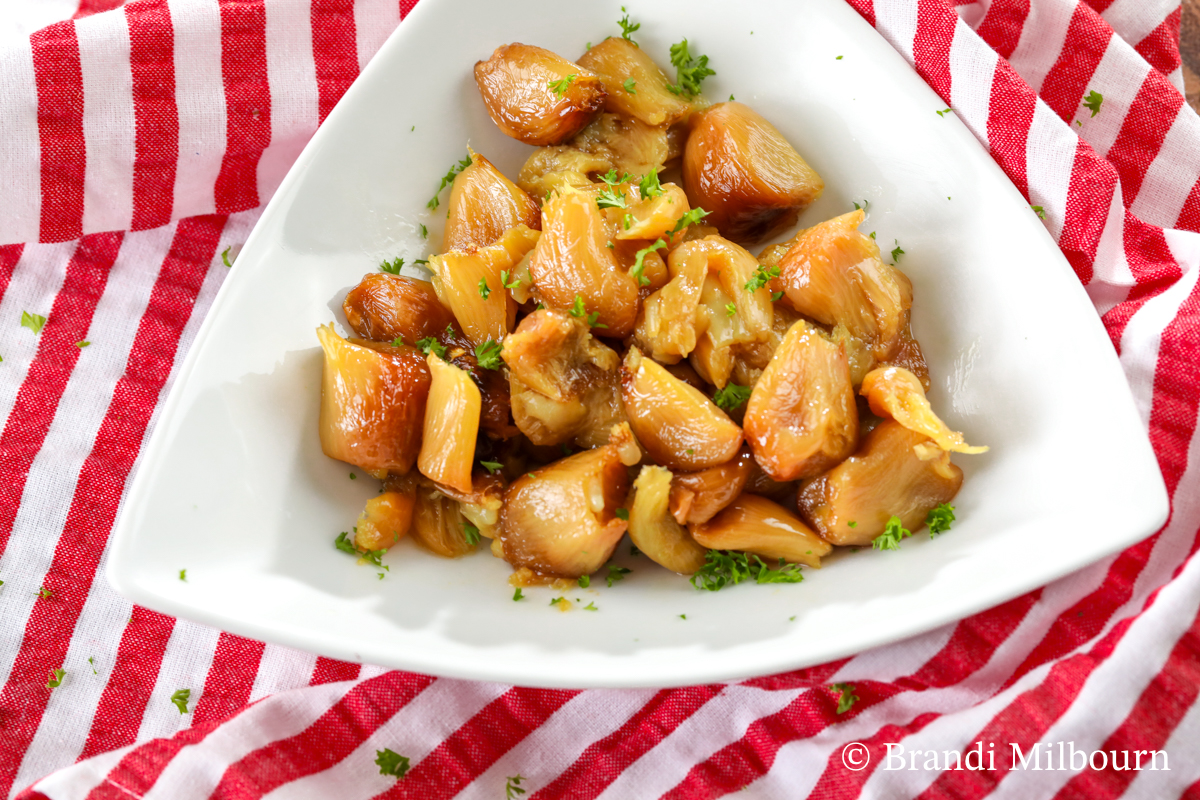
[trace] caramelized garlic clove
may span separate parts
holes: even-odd
[[[460,511],[460,503],[435,490],[422,487],[417,490],[413,516],[412,537],[421,547],[436,555],[446,558],[459,558],[476,550],[476,545],[467,541],[465,520]]]
[[[671,513],[680,524],[706,522],[726,507],[743,491],[755,467],[753,454],[744,446],[734,459],[726,463],[699,472],[676,474],[671,482],[670,499]]]
[[[684,188],[694,204],[712,212],[706,221],[720,230],[723,236],[736,241],[760,241],[793,224],[801,211],[821,195],[824,185],[821,179],[774,126],[747,106],[736,102],[718,103],[694,117],[683,158]]]
[[[798,494],[798,506],[802,515],[826,540],[836,545],[868,546],[883,532],[890,517],[897,516],[905,528],[915,531],[923,525],[930,510],[953,499],[962,484],[962,471],[950,461],[949,454],[941,450],[933,459],[922,445],[931,444],[924,435],[910,430],[894,420],[884,420],[866,436],[855,454],[826,473],[804,484]]]
[[[690,242],[674,248],[668,256],[667,266],[670,277],[665,286],[648,296],[642,306],[634,335],[634,342],[654,359],[667,364],[677,363],[695,349],[698,337],[706,326],[697,324],[705,320],[698,313],[702,289],[708,273],[707,255],[698,243]]]
[[[401,489],[395,488],[386,490],[368,501],[355,526],[355,544],[360,550],[371,551],[387,550],[405,536],[410,528],[416,496],[416,486],[410,482]]]
[[[582,151],[602,158],[613,169],[622,175],[626,173],[639,179],[651,171],[659,171],[672,157],[671,131],[665,126],[650,126],[635,118],[605,112],[600,115],[570,141],[570,145]]]
[[[472,471],[482,403],[480,391],[467,372],[444,361],[434,354],[429,354],[427,362],[431,377],[428,403],[425,410],[422,442],[417,461],[419,471],[429,479],[464,492],[472,491]]]
[[[621,37],[610,37],[590,48],[576,63],[598,74],[606,90],[606,109],[637,119],[649,126],[671,125],[691,113],[692,105],[667,89],[671,82],[654,61],[638,46]]]
[[[622,214],[622,222],[615,237],[618,240],[643,240],[651,242],[661,238],[667,241],[678,222],[690,209],[687,196],[679,186],[671,183],[662,184],[662,193],[656,196],[642,198],[631,204],[627,214]]]
[[[494,122],[506,134],[530,145],[557,145],[569,139],[586,126],[604,108],[605,92],[597,75],[543,48],[517,43],[498,47],[490,58],[475,65],[475,80],[488,111]]]
[[[708,522],[688,526],[696,542],[707,549],[742,551],[766,558],[772,558],[819,568],[821,558],[832,550],[831,546],[810,529],[804,522],[782,506],[758,495],[743,494]]]
[[[819,474],[853,453],[858,433],[858,413],[844,349],[828,340],[802,320],[792,325],[751,393],[744,419],[745,432],[756,459],[766,473],[777,481],[787,481]]]
[[[629,506],[629,536],[634,545],[651,560],[672,571],[682,574],[692,574],[704,566],[707,549],[696,543],[687,530],[669,514],[669,502],[673,494],[671,471],[659,466],[647,466],[642,468],[633,486],[633,499]]]
[[[586,187],[592,183],[590,175],[606,173],[610,168],[608,160],[568,146],[540,147],[530,155],[518,174],[517,185],[539,201],[545,201],[552,192],[572,188]]]
[[[909,370],[898,367],[889,366],[872,370],[863,380],[860,393],[867,398],[871,411],[881,417],[894,419],[905,427],[934,441],[944,451],[971,454],[987,452],[989,448],[985,446],[969,446],[961,433],[953,431],[934,413],[926,397],[921,381]]]
[[[472,247],[481,248],[494,244],[510,229],[522,224],[533,230],[540,230],[540,210],[538,204],[524,191],[502,174],[488,159],[468,148],[471,163],[455,177],[449,199],[443,251],[465,251]]]
[[[365,276],[361,282],[348,293],[343,303],[343,309],[350,326],[359,337],[380,342],[391,342],[398,338],[411,345],[426,337],[436,337],[454,322],[453,314],[440,302],[432,285],[427,281],[384,273],[373,273]]]
[[[372,471],[387,470],[402,474],[411,468],[421,446],[420,420],[424,418],[431,381],[424,357],[415,348],[372,343],[361,340],[347,341],[337,334],[332,325],[325,325],[316,330],[324,352],[324,361],[319,427],[322,450],[326,455]]]

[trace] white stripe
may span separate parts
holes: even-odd
[[[984,41],[967,28],[961,20],[956,26],[949,54],[949,62],[951,77],[951,103],[960,119],[964,122],[980,142],[986,146],[988,141],[987,128],[990,111],[991,90],[999,57]]]
[[[1144,425],[1148,426],[1154,394],[1154,384],[1162,333],[1167,325],[1177,316],[1180,306],[1194,290],[1200,271],[1197,267],[1200,257],[1195,253],[1200,234],[1172,231],[1165,231],[1167,241],[1183,273],[1183,277],[1163,292],[1147,301],[1128,322],[1122,336],[1120,361],[1128,379],[1138,411]],[[1193,252],[1178,252],[1190,246]]]
[[[160,669],[156,677],[137,735],[138,742],[156,738],[168,738],[191,726],[195,707],[202,697],[206,678],[212,662],[220,632],[185,620],[176,621],[165,649]],[[171,697],[180,689],[190,690],[187,706],[189,713],[183,714],[171,701]]]
[[[52,800],[78,800],[85,797],[90,791],[104,782],[107,775],[136,744],[103,753],[78,764],[71,766],[47,776],[30,788],[40,792]],[[21,785],[17,783],[13,789],[19,789]]]
[[[1179,6],[1178,0],[1115,0],[1101,15],[1118,35],[1134,46],[1138,44],[1162,24],[1170,13]]]
[[[271,143],[264,151],[257,166],[257,185],[260,204],[265,204],[279,186],[288,170],[316,129],[319,115],[310,3],[299,3],[292,0],[265,0],[265,48],[271,103],[270,113]]]
[[[696,764],[708,758],[725,746],[741,739],[750,725],[760,718],[778,713],[803,694],[802,690],[770,691],[736,685],[728,686],[680,724],[654,747],[626,769],[599,797],[608,800],[633,797],[656,797],[662,795],[680,782]]]
[[[1090,110],[1080,105],[1075,111],[1071,124],[1101,157],[1105,157],[1118,137],[1133,102],[1151,69],[1120,37],[1110,37],[1106,50],[1087,86],[1088,91],[1096,91],[1103,95],[1103,103],[1100,112],[1093,117]],[[1082,127],[1075,125],[1076,121],[1083,122]]]
[[[380,0],[360,0],[354,4],[354,19],[356,39],[356,46],[360,71],[365,67],[400,22],[399,2],[380,2]]]
[[[219,783],[227,768],[258,749],[300,734],[342,699],[350,687],[344,683],[319,686],[273,696],[238,715],[194,745],[182,748],[162,771],[154,785],[144,796],[143,800],[205,800]]]
[[[1121,796],[1121,800],[1157,800],[1180,797],[1185,790],[1200,778],[1200,760],[1194,757],[1196,741],[1200,741],[1200,702],[1194,702],[1163,747],[1172,757],[1169,771],[1160,769],[1152,771],[1144,769],[1136,773],[1132,782]]]
[[[179,156],[176,173],[172,217],[176,219],[214,212],[215,207],[214,187],[219,174],[226,143],[226,113],[222,72],[221,29],[219,9],[216,0],[168,0],[174,34],[175,91],[179,129]]]
[[[913,48],[917,24],[917,3],[913,0],[910,2],[894,2],[875,4],[876,28],[888,41],[899,52],[911,63],[915,60]]]
[[[520,774],[526,779],[530,794],[547,785],[568,769],[591,744],[611,734],[623,725],[657,694],[657,690],[592,690],[578,694],[556,711],[541,725],[501,757],[456,796],[456,800],[495,800],[498,796],[497,787],[504,786],[508,777]]]
[[[434,682],[363,741],[346,757],[326,770],[288,783],[265,795],[263,800],[319,800],[325,798],[344,800],[366,800],[393,787],[397,779],[380,773],[374,766],[377,751],[387,748],[410,759],[411,766],[415,767],[444,741],[490,703],[503,695],[510,687],[499,684],[461,681],[442,678]]]
[[[1038,99],[1027,140],[1026,167],[1031,204],[1043,206],[1046,215],[1045,221],[1053,237],[1057,240],[1062,233],[1071,178],[1078,144],[1077,139],[1043,100]]]
[[[1181,65],[1176,68],[1166,76],[1169,82],[1182,94],[1185,92],[1185,84]]]
[[[1193,187],[1200,178],[1200,118],[1192,108],[1185,103],[1180,107],[1157,154],[1145,173],[1139,193],[1129,209],[1134,215],[1152,224],[1168,228],[1174,227]]]
[[[307,653],[279,645],[267,644],[264,650],[248,700],[252,703],[266,696],[297,687],[306,685],[315,665],[317,658],[315,654]]]
[[[18,0],[12,0],[4,5],[3,23],[0,27],[0,50],[6,50],[16,47],[28,47],[30,35],[40,29],[55,23],[69,19],[78,9],[81,0],[38,0],[38,2],[22,2]]]
[[[1042,0],[1030,3],[1030,9],[1022,27],[1021,38],[1008,61],[1029,85],[1039,92],[1047,75],[1061,54],[1072,17],[1077,6],[1076,0]]]
[[[76,21],[84,102],[82,125],[86,150],[85,188],[83,222],[83,233],[130,229],[133,203],[133,166],[136,154],[132,75],[130,61],[130,39],[125,13],[118,12],[97,14]]]
[[[1093,264],[1092,280],[1085,287],[1098,313],[1101,317],[1126,298],[1135,281],[1125,253],[1124,236],[1126,212],[1123,203],[1123,192],[1119,181],[1114,184],[1114,191],[1110,200],[1108,216],[1098,244]]]
[[[0,41],[0,75],[5,76],[4,92],[0,92],[0,172],[4,181],[4,191],[0,192],[0,243],[35,242],[39,239],[41,201],[40,142],[37,116],[38,104],[35,74],[30,43],[26,40],[6,45]],[[38,7],[40,3],[16,3],[20,7]]]

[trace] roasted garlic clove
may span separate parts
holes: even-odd
[[[424,416],[423,437],[417,463],[419,471],[429,479],[464,492],[472,491],[472,471],[481,410],[481,393],[468,373],[444,361],[435,354],[429,354],[427,361],[432,380]]]
[[[719,282],[724,292],[734,304],[734,313],[730,315],[728,303],[722,309],[727,319],[744,329],[730,334],[729,341],[744,345],[753,342],[766,342],[772,330],[774,319],[774,309],[770,293],[759,274],[759,265],[757,259],[742,247],[720,236],[710,236],[685,246],[700,248],[707,258],[708,270]]]
[[[401,539],[408,533],[412,519],[417,490],[415,484],[409,482],[400,490],[388,490],[367,501],[364,510],[359,516],[355,529],[355,544],[359,549],[369,551],[386,550]]]
[[[670,277],[666,285],[648,296],[642,306],[634,336],[635,343],[657,361],[668,364],[677,363],[695,349],[698,337],[706,328],[707,318],[698,313],[702,290],[708,274],[708,260],[705,252],[695,241],[675,247],[669,255],[667,266]]]
[[[500,342],[515,323],[516,303],[504,287],[503,273],[512,271],[534,247],[539,237],[538,232],[521,225],[509,230],[494,245],[466,251],[451,251],[429,259],[431,269],[434,273],[433,285],[439,296],[452,311],[473,345],[478,346],[490,341]]]
[[[867,398],[871,411],[878,416],[895,420],[908,429],[932,439],[943,451],[971,454],[987,452],[987,446],[969,446],[961,433],[953,431],[934,413],[927,399],[921,381],[907,369],[889,366],[873,370],[864,377],[860,393]]]
[[[627,173],[639,179],[651,171],[659,171],[672,157],[670,132],[666,126],[650,126],[637,119],[605,112],[570,141],[571,146],[604,159],[611,169],[615,169],[620,174]]]
[[[747,306],[754,306],[759,302],[742,286],[733,288],[732,294],[726,290],[720,276],[710,271],[702,290],[699,311],[705,321],[700,324],[704,331],[689,361],[705,379],[719,388],[724,388],[731,377],[738,355],[747,348],[768,342],[771,337],[770,320],[775,313],[769,308],[764,312],[759,309],[747,314],[750,322],[742,316],[736,296],[745,295],[739,299]],[[765,319],[759,313],[771,315]],[[768,326],[765,331],[762,326],[765,322]]]
[[[703,393],[672,375],[662,366],[647,358],[635,347],[631,347],[622,366],[622,398],[634,434],[654,461],[673,470],[696,471],[724,463],[735,456],[743,441],[741,429]]]
[[[867,546],[883,532],[890,517],[897,516],[905,528],[915,531],[923,525],[930,510],[953,499],[962,484],[962,471],[950,461],[950,454],[939,450],[924,435],[909,430],[894,420],[885,420],[867,435],[854,455],[828,472],[804,484],[798,493],[798,506],[802,515],[828,541],[836,545]]]
[[[586,126],[604,108],[605,92],[597,75],[543,48],[515,43],[497,48],[489,60],[478,62],[474,70],[476,82],[491,118],[505,134],[531,145],[557,145],[569,139]]]
[[[683,158],[684,188],[694,204],[712,213],[706,221],[720,230],[723,236],[736,241],[760,241],[794,224],[800,211],[819,197],[824,187],[822,180],[773,125],[743,103],[730,102],[717,104],[694,117]]]
[[[605,109],[638,119],[649,126],[671,125],[691,113],[692,105],[667,89],[671,82],[654,61],[638,46],[621,37],[610,37],[589,49],[576,63],[598,74],[607,92]]]
[[[673,478],[670,491],[670,510],[675,519],[681,524],[706,522],[731,503],[743,490],[756,465],[752,453],[744,446],[734,459],[726,463],[697,472],[677,474]]]
[[[707,549],[741,551],[754,554],[764,558],[773,558],[820,568],[820,559],[832,550],[830,544],[823,540],[801,520],[782,506],[767,499],[753,494],[743,494],[708,522],[688,526],[696,542]]]
[[[877,243],[857,230],[864,217],[860,209],[819,224],[803,232],[781,262],[779,281],[788,301],[802,314],[822,324],[844,326],[850,334],[862,340],[869,347],[876,362],[887,362],[899,349],[903,332],[908,325],[912,300],[911,283],[903,273],[882,261]]]
[[[326,455],[372,471],[383,470],[404,473],[411,468],[421,446],[420,420],[424,418],[430,383],[430,373],[420,352],[411,347],[386,345],[358,340],[347,341],[337,334],[330,324],[316,330],[324,352],[321,406],[319,424],[321,446]]]
[[[458,558],[476,550],[476,543],[468,541],[465,525],[469,522],[461,515],[459,503],[435,490],[422,487],[417,490],[413,518],[412,534],[415,541],[426,550],[444,558]]]
[[[504,558],[516,568],[526,568],[541,576],[571,578],[594,572],[606,562],[626,530],[627,522],[616,515],[628,492],[628,475],[617,445],[607,445],[575,454],[522,477],[509,487],[501,514],[500,540]]]
[[[473,247],[480,248],[494,244],[509,229],[521,224],[535,230],[540,229],[540,210],[538,204],[524,191],[506,177],[486,158],[468,148],[471,163],[455,177],[450,194],[443,249],[447,251],[465,251]]]
[[[704,565],[707,550],[695,542],[687,530],[669,514],[669,501],[672,494],[672,476],[670,470],[657,466],[645,466],[634,482],[632,503],[629,504],[629,535],[634,545],[650,559],[672,571],[683,574],[693,573]]]
[[[622,338],[632,333],[638,309],[638,281],[619,263],[613,250],[607,247],[609,241],[605,224],[595,201],[585,193],[569,192],[551,198],[543,207],[543,231],[530,261],[530,269],[538,292],[546,306],[576,312],[593,326],[592,332],[600,336]]]
[[[666,242],[670,239],[670,233],[681,219],[690,209],[687,196],[680,187],[672,183],[663,184],[661,194],[650,197],[643,197],[631,203],[628,212],[621,214],[621,223],[615,236],[616,240],[643,240],[652,242],[661,238]]]
[[[426,337],[439,335],[455,321],[452,314],[439,300],[431,284],[426,281],[383,273],[373,273],[365,276],[361,282],[348,293],[343,303],[343,310],[350,326],[359,337],[380,342],[391,342],[398,337],[410,345]]]
[[[858,413],[844,349],[821,336],[819,331],[801,320],[793,325],[774,354],[750,395],[744,421],[746,437],[758,462],[767,474],[780,482],[819,474],[850,455],[857,443]]]
[[[606,173],[610,168],[607,159],[566,146],[537,148],[529,157],[518,174],[517,186],[542,202],[548,198],[551,192],[572,188],[585,187],[592,183],[590,175]]]

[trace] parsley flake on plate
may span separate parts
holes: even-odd
[[[190,697],[190,689],[178,689],[171,695],[170,702],[174,704],[182,715],[188,713],[187,703]]]
[[[694,574],[690,580],[695,588],[710,591],[717,591],[753,578],[758,584],[781,583],[798,583],[804,579],[797,564],[786,564],[777,569],[772,569],[759,557],[736,551],[708,550],[704,566]]]
[[[677,83],[668,85],[668,90],[677,95],[686,94],[693,96],[700,94],[702,81],[707,77],[717,73],[708,67],[709,58],[705,55],[694,57],[690,54],[688,41],[686,38],[670,47],[670,61],[677,69]]]
[[[723,388],[717,391],[713,396],[713,402],[720,408],[726,411],[733,411],[740,407],[748,401],[751,393],[751,387],[743,386],[730,382]]]
[[[182,568],[179,572],[179,580],[185,582],[187,581],[187,570]]]
[[[950,530],[952,524],[955,520],[954,507],[946,503],[942,503],[937,506],[928,512],[925,522],[928,527],[931,538],[935,537],[939,534],[944,532]]]
[[[463,521],[463,529],[464,537],[468,545],[474,546],[478,544],[480,540],[480,533],[478,528],[469,522]]]
[[[427,208],[434,210],[438,208],[440,204],[439,195],[442,190],[453,182],[456,175],[472,163],[469,153],[468,156],[450,168],[446,175],[442,178],[438,188],[434,195],[427,204]]]
[[[886,523],[884,532],[875,538],[872,543],[872,548],[880,550],[898,550],[901,539],[911,536],[911,531],[903,527],[899,516],[892,515]]]
[[[939,117],[943,117],[947,114],[951,113],[950,107],[945,109],[936,111]]]
[[[382,272],[394,275],[399,275],[400,271],[404,264],[404,259],[399,257],[390,261],[384,260],[379,266],[379,270]]]
[[[611,587],[617,582],[623,580],[625,575],[630,573],[633,570],[615,565],[608,564],[607,586]]]
[[[588,588],[590,585],[590,576],[585,574],[580,576],[577,580],[578,585],[582,588]]]
[[[618,23],[622,29],[622,38],[636,45],[637,43],[631,37],[632,33],[640,29],[640,23],[631,23],[627,12],[625,16],[620,19]],[[626,12],[625,6],[621,6],[622,12]]]
[[[521,588],[517,587],[512,598],[514,602],[519,601],[525,599]]]
[[[410,759],[395,752],[386,747],[382,750],[377,750],[375,763],[379,768],[381,775],[387,775],[402,779],[410,768]]]
[[[898,245],[898,240],[894,240],[897,246],[891,251],[891,255],[894,263],[898,263],[901,256],[905,254],[905,251]]]
[[[588,606],[585,606],[583,610],[596,611],[599,609],[594,605],[594,602],[589,602]]]

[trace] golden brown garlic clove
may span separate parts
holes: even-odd
[[[422,354],[414,348],[343,339],[329,324],[316,330],[325,355],[319,427],[322,449],[327,456],[354,464],[366,470],[388,470],[402,474],[411,468],[421,446],[420,420],[424,418],[430,383],[430,374]]]
[[[694,117],[683,158],[684,188],[693,203],[712,213],[705,221],[719,229],[724,236],[735,241],[755,242],[769,237],[793,224],[801,211],[821,195],[824,185],[821,179],[772,124],[744,104],[729,102],[717,104]]]
[[[734,459],[726,463],[699,472],[678,474],[673,477],[670,494],[670,507],[672,515],[681,524],[706,522],[730,504],[743,490],[756,465],[752,453],[744,446]]]
[[[742,444],[742,430],[703,393],[672,375],[662,366],[647,358],[635,347],[631,347],[622,365],[622,398],[634,434],[654,461],[673,470],[694,471],[708,468],[732,459]]]
[[[680,574],[692,574],[703,566],[707,552],[669,512],[669,501],[673,493],[671,471],[659,466],[645,466],[634,482],[632,501],[629,505],[629,533],[632,543],[644,554],[656,563]]]
[[[774,354],[751,393],[744,420],[746,437],[758,462],[766,473],[777,481],[787,481],[819,474],[851,454],[857,442],[858,414],[844,349],[821,336],[818,330],[801,320],[793,325]]]
[[[437,491],[422,487],[417,490],[412,531],[413,539],[426,550],[444,558],[459,558],[475,550],[477,545],[467,541],[465,520],[460,511],[459,503]]]
[[[359,550],[372,551],[386,550],[399,541],[408,533],[412,519],[417,490],[415,484],[408,482],[402,487],[393,487],[368,500],[356,523],[354,541]]]
[[[474,70],[476,82],[491,118],[505,134],[531,145],[557,145],[572,137],[587,125],[604,107],[605,92],[597,75],[543,48],[517,43],[498,47],[489,60],[477,62]]]
[[[671,125],[691,113],[693,105],[667,90],[671,82],[654,61],[638,46],[621,37],[610,37],[589,49],[578,61],[580,65],[598,74],[607,92],[605,109],[638,119],[649,126]]]
[[[343,310],[351,327],[358,336],[378,342],[391,342],[398,338],[411,345],[426,337],[438,337],[454,320],[452,313],[440,302],[432,285],[427,281],[384,273],[373,273],[365,276],[361,282],[348,293],[343,303]]]
[[[432,379],[424,419],[422,443],[417,461],[419,471],[429,479],[464,492],[472,491],[472,471],[481,410],[481,393],[468,373],[444,361],[434,354],[429,354],[427,362]]]
[[[649,295],[642,305],[634,335],[635,343],[657,361],[668,364],[677,363],[695,349],[698,337],[707,325],[707,318],[699,313],[700,295],[709,272],[706,254],[698,243],[690,242],[672,249],[667,262],[669,280],[662,288]]]
[[[517,185],[539,201],[546,200],[551,192],[571,188],[585,187],[592,183],[590,175],[606,173],[611,167],[606,159],[566,146],[540,147],[530,155],[518,174]]]
[[[971,454],[987,452],[988,446],[968,446],[962,433],[952,431],[933,411],[927,399],[920,379],[907,369],[889,366],[873,370],[864,377],[860,393],[867,398],[871,411],[878,416],[895,420],[909,429],[933,440],[943,451]]]
[[[688,199],[680,187],[672,183],[662,184],[662,193],[653,197],[643,197],[631,203],[628,212],[621,215],[623,221],[614,237],[618,240],[643,240],[652,242],[661,238],[666,242],[670,239],[670,233],[681,219],[690,209]]]
[[[832,548],[795,515],[780,505],[757,495],[743,494],[708,522],[688,526],[696,542],[708,549],[741,551],[767,558],[773,558],[820,568],[820,558],[829,553]]]
[[[571,146],[604,159],[610,169],[614,169],[621,175],[626,173],[639,179],[651,171],[659,172],[672,157],[671,134],[666,126],[650,126],[637,119],[607,112],[602,114],[570,141]]]
[[[890,517],[896,515],[906,529],[916,530],[924,524],[928,512],[939,504],[948,502],[957,494],[962,482],[962,471],[950,461],[949,453],[935,449],[932,458],[925,457],[934,446],[924,435],[909,430],[894,420],[885,420],[867,435],[855,454],[828,472],[804,484],[797,495],[800,513],[828,541],[837,545],[868,545],[883,532]]]
[[[516,568],[526,568],[542,576],[573,578],[593,572],[606,562],[626,530],[627,522],[616,515],[628,492],[628,475],[617,445],[607,445],[572,455],[522,477],[509,487],[501,515],[500,541],[504,558]]]
[[[447,251],[465,251],[472,247],[481,248],[494,244],[510,229],[522,224],[533,230],[540,230],[540,210],[538,204],[523,190],[502,174],[488,159],[468,148],[471,163],[455,177],[450,194],[443,249]]]

